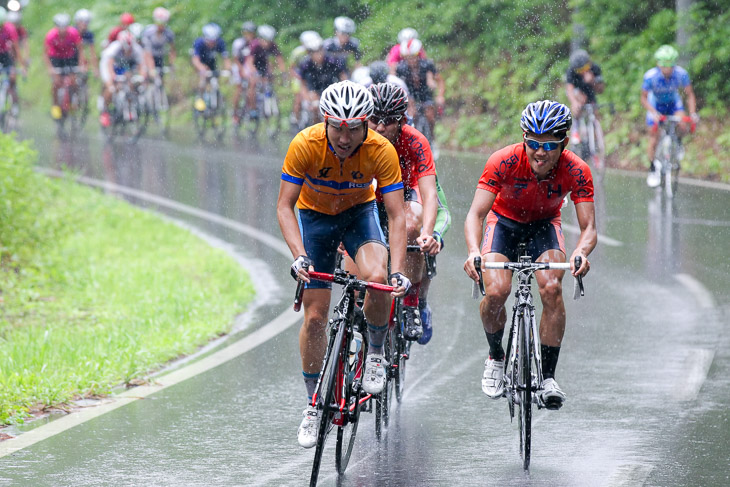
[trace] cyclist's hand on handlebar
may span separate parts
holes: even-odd
[[[314,270],[313,261],[305,255],[301,255],[291,264],[291,273],[292,277],[296,280],[301,280],[308,283],[310,282],[308,271],[309,272]]]
[[[571,274],[574,276],[585,276],[590,269],[590,262],[584,254],[578,250],[573,252],[570,258],[571,268]],[[580,256],[581,260],[581,264],[579,269],[575,269],[575,258]]]
[[[401,297],[405,295],[411,287],[411,282],[406,276],[399,272],[394,273],[390,274],[388,280],[390,285],[397,288],[393,293],[391,293],[393,297]]]
[[[690,119],[691,117],[693,123],[696,124],[699,122],[700,118],[698,114],[696,113],[691,113],[690,115]]]
[[[427,234],[423,234],[417,238],[416,241],[421,248],[422,252],[427,253],[431,255],[436,255],[440,250],[440,245],[438,241],[431,235]]]
[[[478,252],[471,252],[467,258],[464,264],[464,269],[467,274],[472,280],[477,281],[479,280],[479,275],[474,265],[474,257],[480,257],[481,259],[481,254]]]

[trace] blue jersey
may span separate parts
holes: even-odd
[[[83,44],[89,45],[93,45],[95,41],[94,37],[94,33],[88,30],[81,32],[81,37]]]
[[[218,38],[216,42],[213,46],[209,46],[201,36],[193,42],[193,51],[194,55],[199,57],[201,62],[209,67],[213,70],[215,69],[216,61],[215,52],[219,53],[223,58],[228,57],[228,53],[226,45],[222,38]]]
[[[650,92],[648,100],[651,105],[655,107],[662,106],[674,106],[681,103],[681,97],[678,90],[691,84],[689,76],[686,70],[679,66],[675,66],[670,77],[666,78],[658,67],[655,67],[646,72],[643,78],[642,90]]]

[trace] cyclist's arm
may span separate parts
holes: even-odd
[[[175,63],[177,55],[175,44],[172,40],[169,44],[169,57],[168,61],[170,66],[173,67]]]
[[[439,252],[439,244],[433,238],[434,229],[438,207],[438,198],[436,186],[436,175],[427,175],[418,179],[418,185],[423,203],[423,220],[421,232],[419,239],[424,246],[424,250],[434,255]]]
[[[597,233],[595,223],[595,206],[593,202],[581,202],[575,204],[578,223],[581,231],[576,247],[570,258],[570,263],[573,263],[576,256],[581,256],[583,261],[580,268],[573,271],[573,276],[578,274],[585,275],[590,267],[587,257],[595,248],[597,241]]]
[[[191,62],[196,70],[200,72],[200,73],[204,73],[208,71],[208,67],[201,62],[199,55],[196,54],[192,56]]]
[[[396,190],[387,192],[382,195],[388,217],[389,233],[389,240],[391,263],[391,273],[405,273],[405,260],[407,240],[406,235],[405,213],[403,204],[404,198],[403,189]]]
[[[689,84],[683,88],[686,96],[687,102],[687,106],[690,115],[696,115],[696,99],[694,91],[692,86],[693,85]]]
[[[276,56],[276,59],[280,75],[283,77],[285,76],[287,71],[285,62],[283,56],[280,54]]]
[[[481,256],[481,246],[483,227],[484,222],[496,198],[497,194],[491,191],[481,189],[477,188],[471,206],[465,220],[464,229],[465,236],[468,254],[468,258],[464,266],[465,271],[472,280],[478,280],[478,276],[473,261],[474,257]]]
[[[280,183],[280,188],[277,203],[277,217],[282,234],[294,258],[306,254],[294,208],[301,192],[301,185],[282,180]]]
[[[451,220],[447,202],[444,192],[436,176],[436,183],[438,203],[437,215],[434,227],[434,237],[438,240],[440,245],[443,246],[442,241],[443,237],[451,226]]]
[[[647,111],[653,114],[656,118],[660,117],[660,115],[658,111],[649,103],[648,98],[648,91],[644,90],[642,90],[641,95],[641,103]]]

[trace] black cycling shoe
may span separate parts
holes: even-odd
[[[420,317],[420,313],[417,307],[405,306],[403,307],[404,317],[404,337],[410,341],[416,341],[423,335],[423,329]]]

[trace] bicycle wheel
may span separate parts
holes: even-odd
[[[335,337],[331,341],[320,376],[320,382],[316,394],[317,408],[319,412],[319,427],[311,477],[310,478],[310,486],[314,487],[316,485],[326,438],[333,425],[334,414],[339,411],[339,407],[335,402],[335,393],[338,371],[342,369],[343,347],[345,332],[345,327],[343,322],[340,320],[333,325],[335,331]]]
[[[343,392],[344,401],[340,403],[345,405],[344,409],[340,411],[341,423],[338,427],[336,450],[336,467],[339,474],[344,473],[349,461],[353,448],[359,421],[360,411],[361,379],[363,374],[364,358],[364,351],[352,363],[348,360],[341,360],[341,370],[338,374],[338,383],[342,383],[343,387],[337,387]],[[348,332],[345,336],[345,343],[349,344],[352,339],[352,334]],[[349,346],[345,348],[349,351]]]
[[[376,416],[375,420],[376,432],[376,438],[380,441],[383,431],[388,428],[389,423],[392,400],[398,367],[398,356],[395,344],[395,339],[396,335],[395,328],[390,328],[386,334],[384,346],[384,350],[385,358],[389,365],[386,372],[386,382],[383,391],[376,399]]]
[[[402,401],[402,398],[405,387],[406,367],[411,345],[413,342],[406,340],[400,327],[396,335],[397,368],[395,375],[395,383],[394,385],[396,398],[399,403]]]
[[[531,364],[531,346],[529,321],[523,314],[519,321],[520,331],[518,355],[519,354],[519,386],[520,396],[519,406],[520,412],[519,418],[520,440],[520,451],[523,461],[523,469],[528,471],[530,461],[531,445],[532,387]]]

